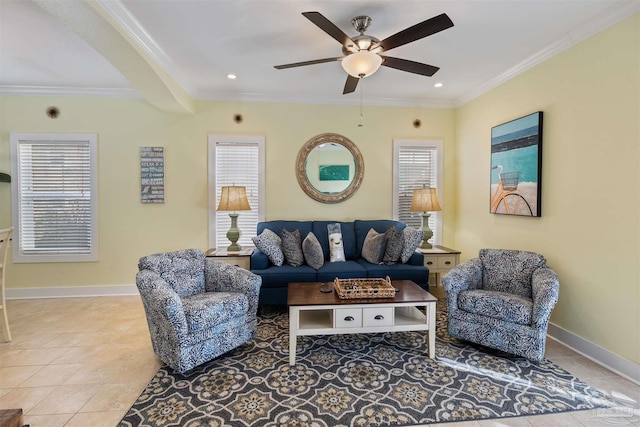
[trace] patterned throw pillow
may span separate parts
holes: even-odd
[[[386,239],[386,246],[384,254],[382,261],[386,264],[393,264],[397,262],[400,258],[402,253],[404,242],[403,232],[399,230],[394,226],[387,229],[385,233]]]
[[[404,244],[402,250],[401,259],[402,263],[406,263],[412,256],[416,249],[421,243],[424,236],[424,231],[415,229],[410,227],[406,227],[403,231]]]
[[[284,255],[282,251],[280,238],[274,231],[265,228],[262,233],[258,236],[253,237],[252,240],[258,249],[265,254],[274,265],[278,266],[282,266],[284,261]]]
[[[381,234],[376,232],[372,227],[367,234],[364,241],[362,249],[362,257],[367,261],[374,264],[379,264],[382,260],[385,252],[386,242],[386,238],[385,234]]]
[[[316,270],[322,267],[324,263],[324,254],[321,245],[313,232],[309,232],[305,238],[302,243],[302,249],[306,263],[310,266]]]
[[[302,250],[302,242],[300,232],[297,228],[293,233],[285,229],[284,228],[281,232],[282,247],[286,263],[295,267],[302,265],[304,262],[304,258]]]

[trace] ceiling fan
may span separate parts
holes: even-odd
[[[374,37],[364,34],[372,21],[369,16],[358,16],[352,19],[351,24],[360,33],[357,37],[350,38],[338,27],[320,13],[314,11],[301,14],[341,44],[344,56],[320,59],[274,66],[277,70],[336,61],[340,61],[348,76],[344,87],[343,94],[354,92],[360,79],[374,74],[381,65],[407,72],[428,76],[434,75],[439,69],[438,67],[409,60],[381,55],[384,52],[431,35],[451,27],[454,25],[450,18],[444,13],[414,25],[388,37],[381,41]]]

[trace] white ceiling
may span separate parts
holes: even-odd
[[[496,1],[468,0],[443,1],[429,0],[342,1],[330,0],[143,0],[0,0],[0,93],[15,94],[141,96],[153,103],[156,95],[181,100],[181,90],[187,103],[192,99],[238,100],[315,103],[359,103],[361,98],[365,104],[451,107],[462,104],[526,69],[639,11],[640,0],[518,0]],[[369,15],[373,21],[366,34],[382,39],[403,29],[444,12],[453,20],[454,27],[390,51],[385,54],[438,66],[440,70],[432,77],[416,75],[385,67],[362,81],[354,94],[342,95],[346,74],[338,62],[279,70],[274,65],[338,56],[342,56],[341,45],[300,14],[306,11],[319,11],[351,37],[357,35],[350,22],[356,15]],[[237,80],[226,79],[228,72],[237,74]],[[434,88],[436,82],[444,83],[443,88]]]

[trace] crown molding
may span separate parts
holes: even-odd
[[[598,16],[584,23],[533,55],[473,89],[464,94],[453,102],[455,107],[459,107],[469,102],[492,89],[506,82],[527,70],[547,60],[561,52],[571,47],[633,15],[640,12],[640,1],[634,0],[624,0],[617,3]]]
[[[71,87],[39,86],[13,85],[0,85],[0,95],[38,96],[59,96],[82,97],[124,98],[131,98],[138,99],[142,97],[138,91],[134,89],[122,88],[93,88]]]
[[[360,105],[361,99],[342,95],[340,96],[330,95],[320,96],[316,95],[312,96],[284,95],[269,93],[225,92],[199,91],[196,99],[213,101],[244,102],[285,103],[327,105]],[[362,101],[362,105],[373,106],[410,107],[437,108],[455,108],[454,101],[445,99],[411,98],[391,98],[366,96],[368,97]]]
[[[139,99],[143,98],[137,90],[131,89],[62,87],[44,86],[0,85],[0,95],[31,96],[93,97],[106,98]],[[201,92],[196,99],[207,101],[218,101],[276,103],[347,105],[359,105],[361,101],[351,98],[340,98],[335,96],[309,97],[290,96],[262,93],[241,93]],[[371,97],[364,101],[362,105],[375,106],[441,108],[455,108],[454,102],[450,100],[443,100],[427,99]]]

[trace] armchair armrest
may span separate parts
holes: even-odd
[[[188,332],[186,319],[183,308],[182,302],[179,296],[167,283],[160,275],[153,271],[149,270],[140,270],[136,276],[136,283],[146,310],[148,320],[160,326],[170,327],[175,330],[177,336],[186,336]]]
[[[407,262],[407,264],[412,265],[419,266],[423,266],[424,264],[424,256],[421,252],[415,251],[411,256]]]
[[[559,294],[559,281],[555,272],[549,268],[537,268],[532,275],[532,294],[533,304],[532,323],[535,328],[546,327],[553,309],[558,300]]]
[[[250,270],[258,270],[265,269],[269,267],[269,261],[268,256],[256,248],[251,255],[250,260]]]
[[[249,300],[249,311],[253,313],[257,312],[258,301],[258,297],[262,282],[261,277],[245,269],[209,258],[207,258],[205,265],[205,288],[206,292],[238,292],[246,294]]]
[[[460,292],[470,289],[477,289],[482,288],[482,278],[483,268],[481,260],[477,257],[457,265],[442,277],[442,283],[446,295],[449,310],[457,310],[457,299]]]

